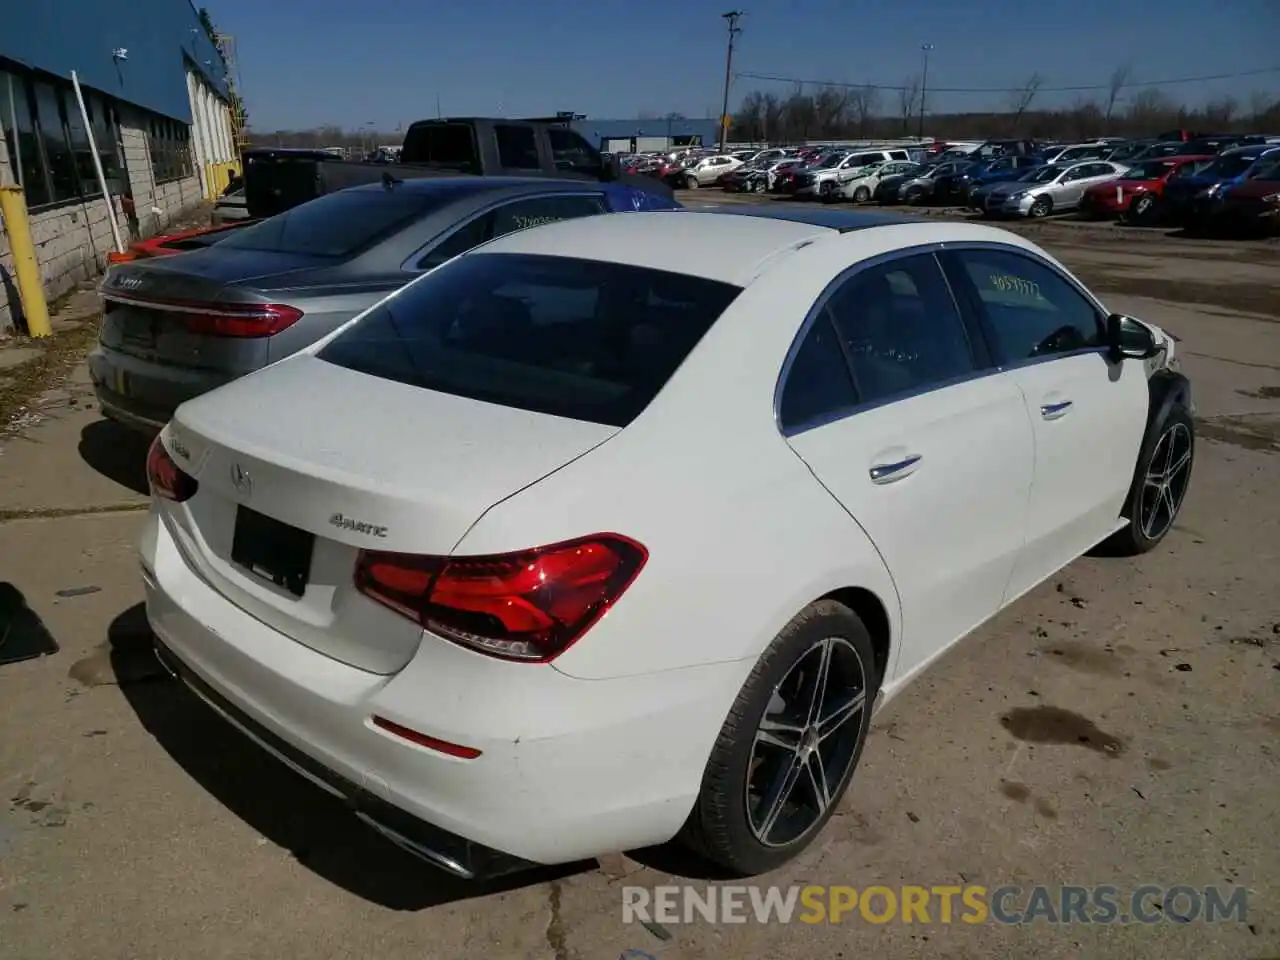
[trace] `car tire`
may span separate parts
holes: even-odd
[[[1133,480],[1122,514],[1129,522],[1102,544],[1104,555],[1133,556],[1148,552],[1160,543],[1172,528],[1180,512],[1189,485],[1194,464],[1195,434],[1193,417],[1183,405],[1175,404],[1164,418],[1152,424],[1143,442]]]
[[[738,876],[755,876],[772,870],[795,858],[815,839],[838,808],[858,762],[869,731],[870,717],[881,679],[869,633],[859,616],[833,599],[812,603],[786,625],[763,653],[730,710],[708,760],[698,797],[678,841],[697,855]],[[823,723],[835,724],[816,740]],[[815,698],[818,702],[817,722],[812,722]],[[768,805],[769,794],[776,794],[776,804]],[[820,688],[815,682],[817,677],[826,677]]]
[[[1155,197],[1148,195],[1138,196],[1131,204],[1130,208],[1126,213],[1126,220],[1136,224],[1145,224],[1151,222],[1154,218],[1156,203]]]
[[[1042,196],[1035,199],[1028,212],[1029,217],[1036,219],[1040,219],[1046,217],[1052,212],[1053,207],[1052,200],[1048,197]]]
[[[762,179],[758,179],[753,182],[752,189],[753,193],[765,193],[767,189],[767,183]]]
[[[852,199],[856,203],[864,203],[870,200],[871,196],[870,190],[866,186],[861,186],[856,188]]]
[[[685,188],[691,190],[698,189],[700,185],[698,179],[693,176],[686,176],[684,183]]]

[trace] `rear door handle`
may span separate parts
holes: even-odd
[[[1052,420],[1060,418],[1066,415],[1074,404],[1071,400],[1042,405],[1040,411],[1043,419],[1048,420]]]
[[[911,455],[899,461],[873,465],[869,472],[871,481],[878,484],[886,484],[903,478],[913,472],[922,460],[922,455]]]

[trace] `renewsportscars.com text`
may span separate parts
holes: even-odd
[[[869,886],[861,889],[850,886],[695,886],[623,887],[623,922],[673,924],[698,922],[783,924],[795,922],[810,924],[853,922],[925,924],[1020,924],[1037,922],[1055,924],[1139,924],[1247,921],[1249,891],[1242,887],[1232,887],[1141,884],[1127,894],[1112,885],[1046,887],[922,886]]]

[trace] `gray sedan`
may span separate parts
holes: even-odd
[[[374,183],[329,194],[253,225],[238,229],[219,243],[201,250],[111,267],[100,289],[105,311],[99,341],[88,362],[102,412],[125,425],[152,432],[165,424],[180,403],[303,349],[423,272],[496,236],[542,223],[617,211],[679,208],[676,201],[626,185],[541,178],[450,177]]]
[[[1094,185],[1115,179],[1125,172],[1128,166],[1107,161],[1092,160],[1079,163],[1050,165],[1037,168],[1018,180],[998,184],[987,193],[983,213],[989,216],[1024,216],[1038,218],[1078,207],[1085,190]]]

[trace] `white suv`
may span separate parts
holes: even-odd
[[[867,167],[891,161],[908,161],[909,155],[906,149],[871,149],[853,151],[842,155],[834,154],[822,166],[808,170],[799,178],[796,193],[797,198],[826,197],[834,192],[841,184],[859,177]]]

